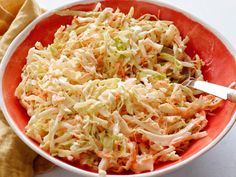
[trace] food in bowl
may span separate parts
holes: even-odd
[[[38,41],[29,51],[26,64],[23,69],[22,80],[14,93],[18,98],[30,117],[26,130],[26,134],[39,143],[41,148],[54,156],[84,165],[96,171],[103,175],[109,172],[118,174],[127,171],[138,173],[154,170],[154,165],[162,162],[175,161],[181,158],[181,153],[187,149],[191,141],[204,137],[208,134],[203,130],[207,123],[207,114],[213,111],[221,104],[221,100],[211,95],[202,95],[197,91],[182,85],[185,81],[191,78],[203,80],[201,69],[203,63],[198,55],[192,58],[185,53],[188,37],[182,38],[178,29],[171,21],[164,21],[153,15],[146,14],[137,19],[133,18],[134,8],[130,8],[129,14],[125,14],[116,9],[106,8],[102,11],[99,2],[94,10],[89,12],[66,10],[57,12],[61,15],[74,15],[71,25],[61,26],[57,31],[52,45],[44,46]]]

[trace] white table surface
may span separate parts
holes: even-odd
[[[234,126],[221,142],[208,152],[199,158],[190,163],[174,172],[162,177],[236,177],[236,126]],[[216,29],[228,39],[236,49],[236,1],[234,0],[180,0],[161,0],[164,2],[168,3],[185,10],[198,17],[206,22]],[[47,173],[40,175],[35,176],[37,177],[78,177],[78,175],[66,171],[58,167]],[[47,9],[52,9],[67,3],[77,1],[75,0],[36,0],[41,6]]]

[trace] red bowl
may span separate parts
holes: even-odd
[[[146,13],[150,13],[159,17],[160,19],[173,21],[180,31],[182,36],[188,35],[190,39],[186,52],[191,56],[198,54],[204,60],[205,64],[203,70],[204,78],[210,82],[226,86],[236,80],[236,67],[235,52],[228,42],[217,32],[207,25],[195,17],[174,7],[155,1],[131,1],[133,0],[121,1],[110,0],[108,1],[102,1],[102,7],[110,7],[115,8],[119,7],[121,11],[127,13],[132,5],[135,9],[134,17],[138,17]],[[39,148],[38,144],[34,142],[25,135],[25,127],[30,118],[20,104],[18,100],[14,95],[15,90],[21,80],[21,75],[22,69],[26,62],[26,57],[29,49],[39,40],[44,45],[51,44],[56,29],[63,25],[70,24],[72,17],[62,17],[54,14],[54,11],[49,11],[38,18],[29,25],[13,42],[9,48],[2,62],[0,77],[0,91],[1,107],[10,125],[19,137],[30,147],[35,151],[47,159],[60,166],[70,171],[88,176],[97,176],[97,174],[69,164],[61,160],[51,156]],[[134,176],[148,176],[159,175],[173,170],[189,162],[202,154],[214,146],[227,133],[234,123],[236,118],[235,110],[236,106],[233,103],[226,101],[220,109],[219,108],[214,116],[208,117],[209,123],[205,129],[208,133],[208,136],[194,142],[182,156],[180,160],[173,162],[160,164],[155,167],[155,171],[141,174]],[[58,9],[70,8],[70,9],[86,11],[92,10],[95,6],[94,1],[89,3],[85,1],[74,3]],[[115,177],[119,175],[107,175]],[[133,176],[131,173],[127,176]]]

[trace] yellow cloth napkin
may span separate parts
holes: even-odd
[[[14,16],[7,11],[1,6],[0,7],[0,35],[2,35],[7,29],[9,25],[14,18]]]
[[[25,1],[26,0],[0,0],[0,3],[3,9],[4,9],[9,13],[14,16],[16,16],[19,10],[22,6]]]
[[[25,2],[18,13],[16,17],[13,21],[9,28],[2,37],[0,44],[1,48],[0,49],[0,60],[1,60],[7,48],[12,41],[25,27],[39,15],[43,13],[43,10],[38,6],[34,0],[26,0]]]
[[[51,163],[39,156],[29,148],[16,136],[7,123],[1,111],[0,112],[0,177],[32,177],[35,171],[37,174],[54,166]],[[37,4],[34,0],[0,0],[0,61],[1,61],[8,47],[15,37],[32,21],[38,16],[44,12]]]

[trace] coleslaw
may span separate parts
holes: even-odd
[[[26,130],[28,136],[38,142],[43,150],[47,151],[53,156],[59,157],[75,163],[86,166],[104,176],[107,172],[120,173],[127,171],[138,173],[154,170],[159,163],[169,161],[175,161],[181,158],[180,154],[186,150],[190,142],[206,136],[207,132],[203,130],[207,123],[207,114],[220,106],[221,100],[211,95],[202,95],[197,91],[184,86],[183,82],[191,78],[203,80],[201,69],[203,62],[198,55],[192,58],[185,53],[188,37],[182,38],[178,29],[171,21],[160,20],[154,15],[146,14],[137,19],[133,18],[134,8],[131,7],[128,14],[124,14],[118,9],[106,8],[102,10],[99,2],[94,10],[88,12],[65,10],[57,13],[64,16],[70,15],[74,16],[72,23],[66,26],[61,26],[57,31],[52,45],[44,46],[38,41],[29,51],[26,64],[22,73],[22,80],[14,93],[30,117]]]

